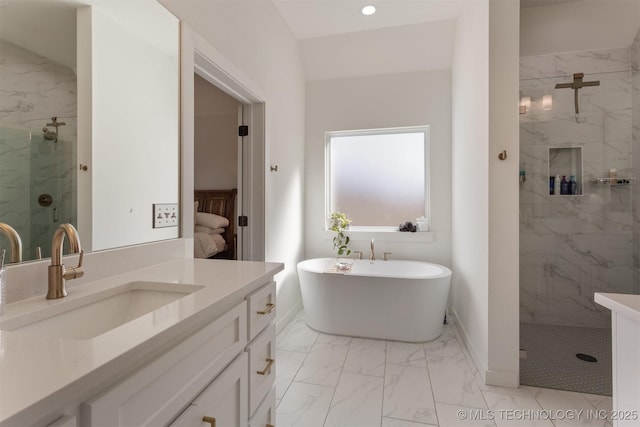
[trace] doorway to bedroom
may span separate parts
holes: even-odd
[[[242,170],[241,166],[243,141],[238,128],[243,124],[242,112],[243,106],[241,102],[224,92],[195,72],[194,80],[194,194],[197,205],[196,209],[194,235],[194,254],[195,258],[242,259],[242,227],[238,227],[237,212],[241,212],[241,198],[237,198],[238,188],[242,189]]]
[[[215,234],[225,233],[225,254],[220,254],[220,258],[257,261],[264,261],[266,244],[265,213],[265,163],[267,149],[265,128],[266,120],[266,99],[258,86],[241,74],[203,40],[186,30],[182,39],[182,52],[193,52],[193,63],[188,56],[183,56],[183,72],[181,81],[183,154],[181,162],[183,168],[194,171],[193,176],[184,176],[182,184],[183,192],[182,198],[186,212],[191,212],[192,217],[184,216],[183,236],[190,237],[195,234],[195,217],[205,213],[214,213],[227,219],[229,226],[223,228],[210,217],[205,219],[206,227]],[[207,181],[195,184],[196,174],[201,177],[200,163],[201,151],[196,152],[195,143],[196,132],[211,141],[207,128],[196,130],[196,122],[206,122],[195,110],[196,98],[196,82],[199,78],[223,93],[235,101],[226,100],[237,108],[235,121],[229,113],[229,129],[235,128],[237,156],[237,171],[234,192],[232,173],[227,175],[229,181]],[[197,201],[198,207],[195,212],[191,210],[189,199]],[[214,161],[204,159],[205,169],[210,168]],[[234,249],[228,250],[231,242]],[[212,155],[216,157],[220,154],[216,152]],[[239,127],[245,128],[241,133]],[[226,64],[223,68],[219,63]]]

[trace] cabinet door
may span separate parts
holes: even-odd
[[[248,308],[248,341],[250,341],[256,336],[270,323],[275,319],[276,312],[275,308],[276,298],[276,286],[275,282],[270,282],[254,292],[247,297]]]
[[[275,387],[271,391],[259,406],[249,423],[249,427],[273,427],[275,424]]]
[[[248,420],[248,406],[247,397],[248,393],[247,366],[247,353],[242,353],[231,365],[220,374],[170,426],[175,427],[198,427],[207,425],[205,417],[210,420],[210,425],[217,427],[246,427]]]
[[[272,388],[275,382],[276,369],[275,362],[275,327],[272,323],[252,342],[246,347],[249,354],[249,413],[252,414],[263,399]]]
[[[203,328],[115,386],[82,404],[82,427],[152,426],[165,425],[179,413],[241,352],[246,344],[246,305],[244,301]]]

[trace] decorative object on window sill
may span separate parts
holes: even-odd
[[[404,232],[416,232],[417,230],[417,226],[410,221],[407,221],[405,222],[399,226],[399,231]]]
[[[348,227],[351,222],[344,213],[336,211],[330,215],[331,225],[331,230],[338,234],[333,238],[333,247],[337,252],[337,256],[350,255],[351,251],[348,246],[350,240],[349,236],[345,235],[344,232]]]
[[[429,220],[423,216],[420,217],[416,219],[416,223],[417,231],[424,232],[429,231]]]

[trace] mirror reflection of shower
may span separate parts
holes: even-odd
[[[45,127],[42,128],[44,140],[51,140],[57,143],[59,134],[58,129],[60,126],[64,126],[67,124],[64,122],[57,122],[57,116],[53,116],[51,119],[51,123],[47,123]],[[50,131],[49,127],[53,127],[54,129]]]
[[[560,83],[555,85],[555,89],[569,88],[574,90],[574,99],[575,115],[576,123],[580,123],[579,110],[579,100],[578,91],[584,87],[593,86],[600,86],[600,80],[583,82],[584,73],[573,73],[573,81],[570,83]]]

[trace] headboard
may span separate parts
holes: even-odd
[[[227,244],[227,250],[223,253],[216,254],[215,258],[237,259],[236,252],[236,201],[237,189],[229,190],[194,190],[194,201],[198,201],[198,212],[212,213],[228,218],[230,223],[224,234],[224,238]]]

